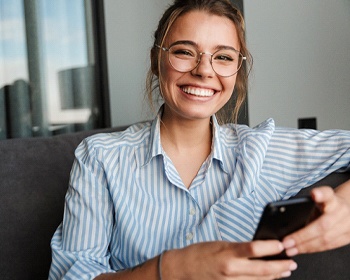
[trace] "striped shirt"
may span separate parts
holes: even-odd
[[[201,167],[189,189],[185,187],[171,160],[162,148],[160,138],[160,124],[159,116],[152,122],[145,122],[134,125],[122,132],[95,135],[84,140],[75,151],[76,158],[72,168],[70,182],[66,197],[64,219],[52,238],[52,261],[49,279],[91,279],[102,273],[116,271],[132,267],[143,262],[168,249],[184,247],[197,242],[220,240],[238,242],[251,240],[264,206],[268,202],[291,197],[301,189],[312,184],[336,170],[350,170],[350,132],[336,130],[320,131],[276,128],[271,118],[255,128],[230,124],[220,126],[213,116],[213,141],[211,154]]]

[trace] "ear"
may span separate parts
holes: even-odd
[[[158,77],[159,76],[158,65],[158,50],[154,47],[153,46],[150,52],[151,67],[152,73]]]

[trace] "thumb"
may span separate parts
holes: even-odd
[[[327,186],[321,186],[323,187],[314,188],[311,192],[311,196],[313,200],[317,203],[319,208],[323,211],[327,208],[331,208],[336,207],[336,198],[334,190],[331,187]]]

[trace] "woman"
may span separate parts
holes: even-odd
[[[286,237],[283,241],[251,241],[263,208],[267,202],[291,197],[302,188],[315,182],[333,171],[350,168],[350,133],[343,131],[304,131],[275,128],[271,119],[253,129],[245,126],[230,124],[219,126],[216,115],[229,100],[235,87],[238,97],[234,118],[245,97],[246,79],[250,58],[244,39],[244,23],[241,14],[226,0],[175,1],[164,14],[155,33],[155,39],[151,54],[151,73],[149,77],[150,101],[158,100],[150,94],[159,91],[163,105],[154,121],[137,124],[120,133],[98,135],[86,139],[77,149],[66,199],[64,220],[52,239],[53,258],[50,273],[50,279],[189,279],[270,279],[287,277],[298,267],[293,260],[266,261],[258,258],[279,253],[284,250],[290,256],[339,247],[350,243],[350,182],[338,187],[336,192],[327,187],[315,189],[311,195],[322,211],[321,216],[305,228]]]

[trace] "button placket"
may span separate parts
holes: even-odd
[[[187,202],[189,202],[187,206],[187,218],[188,222],[187,229],[184,236],[185,239],[187,244],[189,244],[193,243],[195,239],[196,227],[199,219],[198,215],[200,211],[196,199],[196,191],[193,191],[197,188],[191,188],[189,192],[189,196],[190,200]]]
[[[194,216],[196,213],[196,209],[195,208],[191,208],[189,214],[191,215],[189,216]]]
[[[187,233],[186,235],[186,239],[187,241],[191,241],[193,239],[194,235],[193,233]]]

